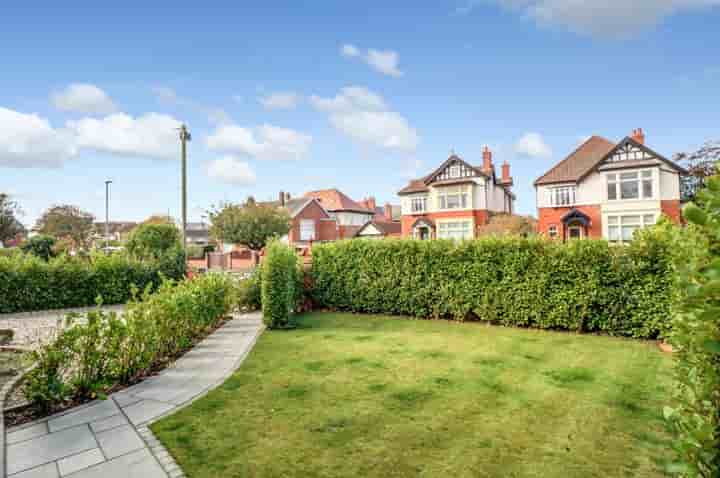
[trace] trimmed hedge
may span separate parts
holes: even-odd
[[[99,254],[87,259],[81,259],[64,256],[52,259],[48,262],[28,254],[9,257],[0,257],[0,313],[7,313],[89,306],[96,304],[99,297],[106,304],[126,303],[131,297],[135,288],[143,290],[148,286],[155,290],[163,278],[180,279],[185,275],[184,256],[176,253],[167,255],[160,260],[146,261],[132,260],[121,254],[105,255]]]
[[[97,310],[89,313],[86,323],[77,323],[64,329],[54,342],[44,345],[31,354],[36,367],[30,372],[23,383],[23,393],[33,405],[47,412],[70,398],[83,399],[100,397],[118,385],[130,384],[167,363],[216,326],[234,305],[234,281],[225,275],[209,274],[193,280],[181,282],[165,281],[157,293],[144,292],[142,300],[129,303],[122,318],[111,312]],[[73,321],[72,314],[67,320]]]
[[[397,240],[354,240],[320,245],[313,248],[312,299],[320,306],[348,311],[405,315],[423,318],[452,318],[458,320],[481,320],[506,325],[605,333],[642,338],[653,338],[667,334],[675,284],[671,253],[672,243],[668,238],[643,231],[629,247],[615,247],[604,241],[584,240],[564,244],[539,238],[488,238],[466,242]]]
[[[290,328],[294,327],[293,315],[298,302],[298,297],[301,292],[300,279],[300,270],[297,256],[291,248],[277,241],[273,241],[266,247],[266,254],[262,262],[260,275],[261,279],[261,300],[264,323],[270,328]]]

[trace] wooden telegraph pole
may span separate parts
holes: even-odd
[[[191,135],[185,124],[182,124],[180,128],[181,154],[181,180],[182,184],[181,187],[182,203],[181,207],[182,223],[182,230],[181,237],[183,250],[186,246],[187,209],[187,142],[191,140]]]

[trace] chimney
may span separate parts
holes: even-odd
[[[291,194],[288,192],[285,193],[286,202],[288,202],[291,198]]]
[[[374,197],[372,195],[364,200],[366,207],[371,210],[375,211],[376,207],[376,202]]]
[[[503,162],[502,167],[502,182],[505,183],[512,183],[512,179],[510,175],[510,166],[507,160]]]
[[[285,202],[286,198],[285,193],[282,191],[280,191],[279,194],[279,198],[280,206],[283,207],[285,206]]]
[[[489,173],[493,171],[492,154],[488,146],[484,146],[482,151],[483,159],[483,171]]]
[[[644,144],[645,140],[645,136],[643,131],[642,128],[638,128],[633,130],[632,135],[632,139],[641,144]]]
[[[385,203],[384,208],[384,215],[387,221],[390,222],[393,220],[392,207],[390,203]]]

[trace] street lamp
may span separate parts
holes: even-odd
[[[109,239],[109,185],[113,182],[110,180],[105,180],[105,193],[106,191],[105,198],[105,245],[106,253],[108,252],[109,242],[108,237]]]

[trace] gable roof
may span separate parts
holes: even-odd
[[[307,198],[313,198],[317,200],[323,208],[329,211],[346,211],[368,213],[374,213],[374,211],[365,208],[337,189],[331,189],[306,192],[305,196]]]
[[[401,235],[401,223],[398,221],[386,222],[388,221],[369,221],[364,225],[355,233],[355,237],[359,236],[365,229],[371,226],[378,230],[381,234],[385,236],[392,235]]]
[[[575,182],[586,175],[612,151],[615,149],[616,145],[603,137],[597,136],[592,136],[563,160],[558,163],[534,182],[534,185],[540,185],[567,182]]]
[[[605,156],[600,162],[601,163],[606,159],[614,155],[615,153],[629,145],[629,146],[637,148],[650,156],[654,157],[654,159],[626,160],[617,163],[621,166],[646,166],[652,164],[654,160],[658,160],[666,164],[677,171],[681,174],[688,174],[687,170],[676,163],[670,160],[643,144],[630,137],[625,137],[608,153]]]

